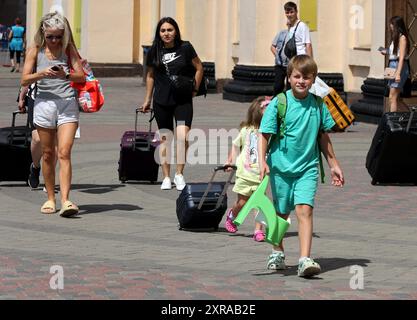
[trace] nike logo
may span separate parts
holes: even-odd
[[[181,55],[177,56],[176,57],[176,53],[168,53],[164,55],[162,60],[164,64],[168,64],[176,60],[181,57]]]

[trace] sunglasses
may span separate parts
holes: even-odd
[[[60,40],[64,37],[61,35],[56,36],[52,35],[49,35],[44,37],[48,40],[54,40],[52,39],[59,40]]]

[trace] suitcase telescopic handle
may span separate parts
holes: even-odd
[[[228,179],[216,204],[216,209],[219,208],[224,198],[228,188],[235,173],[237,169],[237,167],[233,165],[228,165],[224,166],[221,166],[217,167],[213,170],[213,174],[203,195],[200,201],[198,206],[198,210],[201,210],[202,207],[212,186],[214,178],[219,171],[225,171],[230,168],[233,169],[230,173]]]
[[[150,113],[149,126],[147,141],[147,150],[150,150],[151,141],[152,123],[153,120],[155,116],[154,117],[154,113],[153,109],[150,109]],[[137,108],[136,111],[135,121],[134,138],[132,147],[133,147],[134,150],[136,146],[136,139],[138,123],[138,114],[141,113],[140,108]]]
[[[9,144],[13,144],[15,126],[16,124],[16,118],[17,114],[24,114],[26,113],[19,110],[12,112],[12,118],[11,135],[10,139]],[[29,136],[29,130],[27,130],[25,134],[25,145],[28,144]],[[29,127],[29,117],[27,117],[26,127]]]
[[[410,107],[411,111],[409,119],[406,130],[406,133],[408,133],[411,127],[412,122],[414,115],[414,114],[417,110],[417,107]]]

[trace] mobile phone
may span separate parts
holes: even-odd
[[[54,71],[59,71],[60,69],[61,68],[57,65],[55,65],[50,69]]]
[[[380,52],[386,51],[386,48],[385,48],[381,46],[378,48],[378,51],[382,51]]]

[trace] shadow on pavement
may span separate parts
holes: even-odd
[[[110,205],[106,204],[96,204],[94,205],[83,205],[79,206],[80,212],[78,215],[82,215],[100,213],[112,211],[130,211],[143,210],[143,208],[138,206],[133,205],[121,204],[114,204]]]
[[[111,192],[117,190],[117,189],[125,187],[125,186],[120,184],[114,185],[106,185],[86,184],[72,184],[71,186],[71,190],[77,190],[80,192],[91,194],[103,194]]]
[[[316,258],[315,261],[320,264],[322,270],[319,276],[310,278],[308,280],[321,280],[320,275],[324,274],[327,272],[352,266],[356,266],[367,267],[371,261],[367,259],[356,259],[334,258]],[[266,276],[280,274],[284,276],[297,276],[298,265],[293,265],[291,266],[287,266],[287,270],[267,271],[260,273],[256,273],[252,275],[256,276]]]
[[[253,233],[249,234],[241,233],[234,233],[236,234],[229,233],[230,236],[237,237],[251,237],[249,238],[253,237]],[[287,232],[284,237],[284,239],[287,238],[294,237],[298,237],[298,232]],[[219,232],[223,232],[228,233],[226,229],[222,228],[219,228]],[[313,233],[313,238],[319,238],[321,237],[316,234],[317,233]]]

